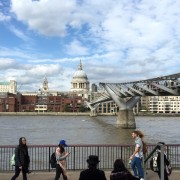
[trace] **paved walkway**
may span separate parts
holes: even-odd
[[[53,180],[55,175],[55,173],[53,172],[32,172],[32,173],[28,175],[28,180]],[[68,179],[71,180],[78,180],[80,172],[81,171],[68,171]],[[151,171],[147,171],[147,180],[159,180],[158,175],[155,173]],[[170,180],[180,180],[180,171],[174,170],[172,173],[172,174],[169,179]],[[0,180],[10,180],[13,175],[13,173],[0,173]],[[106,176],[107,180],[109,180],[110,172],[111,171],[105,171]],[[17,180],[22,180],[22,176],[21,174]],[[62,176],[61,178],[58,180],[62,180]]]

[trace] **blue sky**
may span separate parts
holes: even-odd
[[[50,90],[66,91],[70,90],[70,86],[73,75],[77,68],[81,59],[84,71],[85,71],[91,84],[102,82],[124,82],[144,79],[178,73],[180,72],[180,23],[179,19],[180,15],[180,0],[10,0],[0,0],[0,81],[16,80],[21,91],[36,91],[41,88],[44,77],[46,76],[49,82],[49,86]]]

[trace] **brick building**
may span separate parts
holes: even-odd
[[[1,91],[0,96],[0,112],[16,112],[17,110],[17,101],[16,94],[8,93],[9,92],[3,93]]]

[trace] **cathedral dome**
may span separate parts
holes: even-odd
[[[74,73],[73,78],[73,79],[76,78],[74,79],[79,78],[87,79],[87,75],[86,74],[82,68],[82,64],[80,63],[78,70]]]

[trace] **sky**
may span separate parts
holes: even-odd
[[[180,73],[180,0],[0,0],[0,82],[13,80],[17,81],[18,87],[18,91],[38,91],[42,86],[44,78],[47,77],[50,90],[65,91],[69,91],[71,87],[71,83],[73,75],[79,66],[80,60],[82,61],[83,69],[87,74],[90,84],[94,83],[98,85],[101,82],[126,82],[151,78],[173,74]]]

